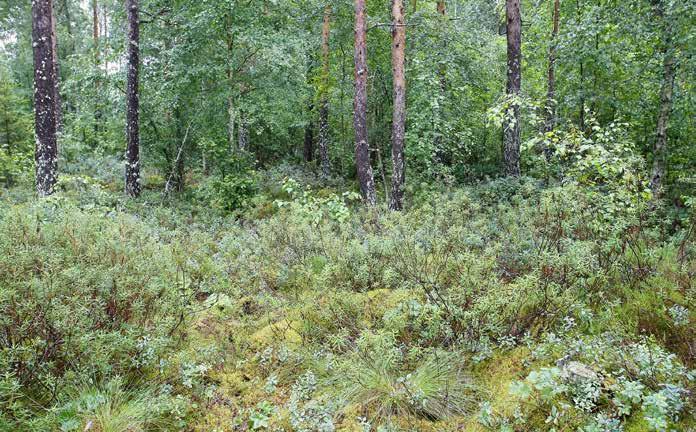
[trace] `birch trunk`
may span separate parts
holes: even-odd
[[[371,165],[368,141],[367,116],[367,60],[366,37],[367,32],[366,11],[366,0],[355,0],[355,40],[354,53],[355,75],[354,118],[355,140],[355,154],[357,174],[363,199],[364,199],[368,206],[376,206],[376,194],[373,173]]]

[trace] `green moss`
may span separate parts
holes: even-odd
[[[277,342],[282,342],[290,346],[298,346],[302,344],[302,338],[296,329],[300,328],[302,324],[300,321],[291,321],[287,319],[282,319],[282,320],[264,327],[252,334],[251,339],[257,346],[264,347]]]
[[[509,388],[512,383],[525,378],[526,372],[526,368],[523,363],[529,358],[529,350],[524,347],[519,347],[508,351],[497,352],[493,357],[477,367],[476,379],[478,384],[483,390],[483,395],[490,402],[495,413],[505,416],[512,416],[517,401],[509,394]]]

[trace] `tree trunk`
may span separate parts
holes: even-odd
[[[138,87],[139,81],[138,73],[139,69],[139,33],[138,0],[126,0],[128,27],[128,52],[127,87],[127,114],[126,135],[127,141],[126,158],[125,193],[132,197],[138,197],[141,191],[140,176],[139,131],[139,91]]]
[[[557,39],[559,31],[560,0],[553,0],[552,30],[551,39],[551,43],[548,56],[548,70],[547,91],[545,119],[544,131],[548,133],[554,130],[556,122],[555,78],[555,70],[557,43]],[[548,148],[544,151],[548,154]]]
[[[324,12],[322,30],[322,43],[321,47],[322,63],[320,97],[319,126],[319,150],[322,175],[327,178],[330,174],[329,146],[330,145],[329,126],[329,109],[328,98],[330,71],[330,52],[329,48],[330,28],[332,9],[331,4],[326,4]]]
[[[99,52],[98,48],[99,42],[99,23],[98,4],[98,0],[92,0],[92,11],[93,29],[92,33],[93,41],[95,49],[95,57],[98,63]]]
[[[506,176],[520,176],[520,108],[518,98],[520,92],[521,78],[521,21],[519,0],[506,0],[507,32],[507,93],[509,106],[507,108],[503,126],[504,132],[504,149],[503,154]]]
[[[403,0],[392,0],[392,62],[393,84],[393,110],[392,133],[392,161],[393,165],[391,197],[389,207],[393,210],[401,210],[403,206],[403,193],[405,177],[404,142],[405,137],[406,103],[405,56],[406,32]]]
[[[34,66],[35,124],[36,146],[35,151],[36,173],[36,183],[37,191],[40,196],[47,196],[52,194],[57,180],[57,135],[56,102],[55,93],[57,78],[54,63],[53,21],[52,0],[32,0],[32,31]]]
[[[355,150],[356,168],[362,196],[368,206],[376,206],[376,196],[374,180],[370,159],[368,140],[367,117],[367,57],[366,36],[367,32],[366,11],[366,0],[355,0],[355,43],[354,52],[355,74],[354,118],[355,140]]]
[[[667,147],[668,143],[668,126],[673,106],[673,94],[676,71],[675,47],[673,43],[673,36],[669,23],[663,22],[663,29],[664,50],[663,55],[663,74],[660,92],[660,107],[657,121],[656,138],[654,146],[654,158],[650,186],[654,199],[658,199],[662,197],[663,193],[663,183],[666,172]],[[657,4],[657,14],[661,20],[665,20],[663,7],[661,3]]]
[[[55,79],[54,84],[55,115],[56,119],[56,126],[58,132],[62,129],[62,110],[59,89],[60,73],[58,53],[57,40],[56,17],[54,4],[52,0],[51,11],[51,32],[52,54],[52,66],[54,70]]]

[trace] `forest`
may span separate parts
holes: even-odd
[[[696,421],[696,0],[0,0],[0,432],[231,432],[235,431],[356,432],[694,432]]]

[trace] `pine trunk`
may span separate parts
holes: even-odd
[[[393,84],[393,109],[392,132],[392,161],[393,165],[391,197],[389,207],[393,210],[401,210],[403,206],[403,193],[405,178],[405,171],[404,148],[406,112],[406,94],[405,59],[406,29],[405,25],[403,0],[392,0],[392,62]]]
[[[329,126],[329,108],[328,97],[330,70],[330,50],[329,43],[332,8],[330,4],[327,4],[324,11],[322,30],[322,43],[321,47],[322,61],[319,116],[319,150],[322,175],[327,178],[330,174],[329,146],[330,145]]]
[[[367,116],[367,57],[366,36],[367,32],[366,11],[366,0],[355,0],[355,48],[354,53],[355,75],[354,118],[355,140],[355,150],[356,168],[362,196],[368,206],[376,206],[376,196],[374,180],[370,157],[370,151],[368,141]]]
[[[35,150],[36,172],[36,183],[37,191],[40,196],[52,195],[57,179],[57,102],[55,97],[58,77],[54,65],[54,42],[52,0],[32,0],[32,31],[34,66],[35,124],[36,146]]]
[[[138,88],[139,56],[139,33],[138,0],[126,0],[128,26],[127,73],[127,116],[126,133],[127,137],[125,187],[125,193],[132,197],[138,197],[141,191],[140,178],[139,131],[139,92]]]
[[[507,94],[509,101],[509,105],[506,111],[503,128],[504,132],[504,147],[503,154],[506,176],[520,176],[520,110],[518,98],[520,92],[521,78],[521,21],[519,0],[506,0],[507,32]]]

